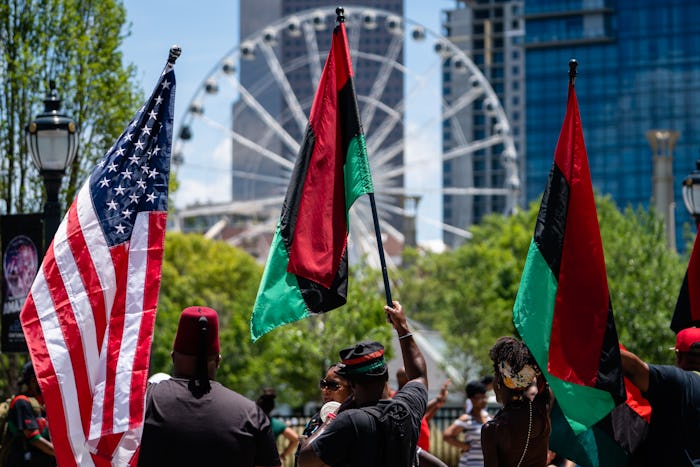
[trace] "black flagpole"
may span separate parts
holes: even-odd
[[[393,304],[387,270],[384,251],[381,236],[374,193],[373,192],[368,194],[369,196],[373,219],[381,267],[385,290],[386,302],[388,306],[393,307]]]
[[[573,85],[575,85],[575,82],[577,74],[577,68],[578,64],[576,60],[577,59],[570,59],[568,63],[569,63],[569,82]]]
[[[393,307],[393,304],[387,270],[385,257],[379,224],[374,194],[373,192],[368,194],[369,196],[373,219],[381,267],[385,290],[386,302],[388,306]],[[340,23],[345,22],[344,11],[343,7],[337,7],[336,12],[337,16],[336,21]]]

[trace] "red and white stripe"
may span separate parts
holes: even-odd
[[[130,241],[109,249],[94,209],[88,181],[83,187],[59,227],[35,280],[21,314],[21,320],[36,373],[46,404],[51,436],[59,466],[126,465],[138,447],[143,423],[145,390],[160,281],[167,212],[138,212]]]

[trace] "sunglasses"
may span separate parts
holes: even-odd
[[[325,389],[331,391],[337,391],[341,386],[338,382],[330,380],[328,380],[324,378],[319,381],[319,386],[321,390]]]

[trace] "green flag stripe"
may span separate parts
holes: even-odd
[[[356,199],[365,194],[373,192],[374,190],[367,154],[366,143],[364,134],[360,134],[349,141],[344,169],[345,185],[346,210],[349,210]]]
[[[547,371],[549,358],[549,349],[554,307],[557,295],[557,281],[533,239],[530,245],[518,293],[514,307],[514,324],[542,370],[564,412],[570,415],[566,418],[575,434],[579,434],[604,417],[615,405],[610,393],[598,389],[567,382],[553,376]]]
[[[309,313],[301,292],[296,275],[287,272],[287,267],[289,256],[281,236],[278,224],[270,249],[268,259],[259,288],[251,320],[251,337],[254,342],[264,334],[281,325],[291,323],[307,317]]]
[[[550,415],[552,429],[550,439],[550,448],[562,456],[577,463],[580,467],[617,467],[627,465],[629,456],[626,450],[619,445],[616,441],[597,424],[585,431],[577,434],[572,431],[566,421],[560,407],[555,402]]]

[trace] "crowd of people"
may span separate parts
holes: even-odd
[[[328,368],[319,383],[323,407],[309,419],[301,435],[272,415],[277,394],[273,388],[265,388],[256,403],[215,381],[220,362],[219,321],[216,310],[197,306],[182,310],[172,350],[173,375],[154,375],[148,387],[138,466],[184,466],[199,465],[278,466],[293,455],[296,467],[342,466],[382,467],[403,466],[446,467],[443,461],[430,453],[429,421],[446,402],[450,381],[446,381],[436,397],[429,401],[426,363],[408,325],[402,306],[397,302],[383,308],[398,337],[404,367],[396,373],[397,391],[391,391],[383,344],[368,340],[339,350],[339,361]],[[513,337],[499,337],[489,352],[494,374],[466,384],[466,410],[442,432],[444,441],[460,451],[459,467],[514,467],[573,466],[577,465],[549,450],[550,417],[553,395],[526,344]],[[653,407],[648,434],[634,465],[700,466],[700,328],[688,328],[678,333],[675,346],[676,366],[648,364],[628,350],[621,350],[622,371],[630,383],[637,387]],[[30,362],[21,369],[21,393],[13,398],[7,416],[7,434],[3,439],[1,466],[55,466],[54,450],[42,406],[42,395]],[[501,408],[493,415],[486,410],[488,395],[492,390]],[[284,437],[279,453],[277,438]]]

